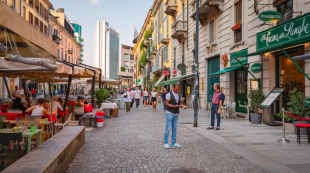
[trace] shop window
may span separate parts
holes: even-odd
[[[277,12],[281,13],[283,17],[282,19],[277,22],[277,24],[280,24],[292,19],[293,19],[293,0],[287,0],[280,2],[281,1],[274,2],[278,4],[280,3],[282,5],[278,5],[277,8]]]
[[[279,74],[278,81],[279,87],[285,87],[287,88],[285,92],[283,93],[282,100],[280,97],[280,105],[283,105],[284,109],[287,110],[287,103],[289,100],[288,93],[296,88],[300,91],[305,92],[305,77],[304,75],[290,59],[286,56],[282,54],[278,56],[279,65],[279,69],[278,74]],[[305,54],[304,49],[300,49],[290,53],[289,54],[291,57],[303,55]],[[295,61],[301,69],[305,69],[305,62],[306,61],[303,60],[299,61]]]
[[[235,9],[236,13],[235,17],[236,25],[240,25],[240,27],[238,29],[234,30],[235,43],[242,41],[242,26],[241,28],[242,22],[242,0],[241,0],[236,4],[235,5]]]

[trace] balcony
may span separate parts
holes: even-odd
[[[185,39],[186,39],[187,35],[187,21],[179,20],[176,21],[176,22],[172,24],[172,28],[171,37],[174,39],[178,39],[179,43],[180,42]]]
[[[165,4],[166,8],[165,9],[165,13],[168,15],[173,16],[177,13],[178,9],[178,7],[177,0],[167,0]]]
[[[207,16],[212,12],[215,10],[223,12],[224,10],[224,0],[199,0],[199,21],[202,26],[203,26],[206,24],[207,20]],[[196,2],[197,1],[193,0],[190,3],[190,17],[194,20],[196,20]]]
[[[84,38],[82,37],[80,37],[80,41],[83,42],[84,42]]]
[[[83,42],[79,42],[79,43],[83,48],[84,44]]]
[[[68,54],[73,54],[73,50],[71,49],[69,49],[68,52]]]
[[[53,38],[53,40],[58,46],[60,43],[60,39],[58,38]]]
[[[83,49],[82,47],[81,52],[84,52],[84,48]]]
[[[80,55],[82,57],[84,57],[84,53],[82,51]]]
[[[170,40],[168,32],[162,32],[160,36],[160,42],[163,44],[167,45],[170,41]]]
[[[159,71],[159,64],[154,64],[156,65],[152,66],[152,72],[154,73],[158,71]]]
[[[148,43],[148,41],[144,41],[143,46],[145,48],[149,47],[148,46],[149,41]]]
[[[150,49],[151,54],[153,55],[157,55],[157,46],[155,45],[153,45]]]

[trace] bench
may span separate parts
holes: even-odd
[[[66,171],[76,155],[84,144],[85,142],[85,127],[81,126],[68,126],[44,143],[5,169],[1,173],[27,173],[56,172],[64,172]]]

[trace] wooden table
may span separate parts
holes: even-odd
[[[38,146],[41,145],[41,134],[42,136],[41,132],[42,133],[41,129],[35,129],[35,131],[34,132],[30,132],[30,129],[28,129],[23,131],[22,132],[22,137],[26,137],[28,138],[27,143],[27,152],[28,154],[31,150],[31,137],[39,133]],[[2,129],[0,130],[0,134],[3,133],[20,133],[18,132],[13,132],[13,130],[11,129]]]

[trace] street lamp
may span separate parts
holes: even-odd
[[[196,0],[196,35],[195,52],[195,80],[194,84],[195,88],[194,108],[194,127],[197,127],[198,125],[197,120],[198,122],[198,94],[199,90],[198,85],[199,78],[198,71],[198,61],[199,45],[198,47],[199,39],[199,3],[200,5],[199,0]]]

